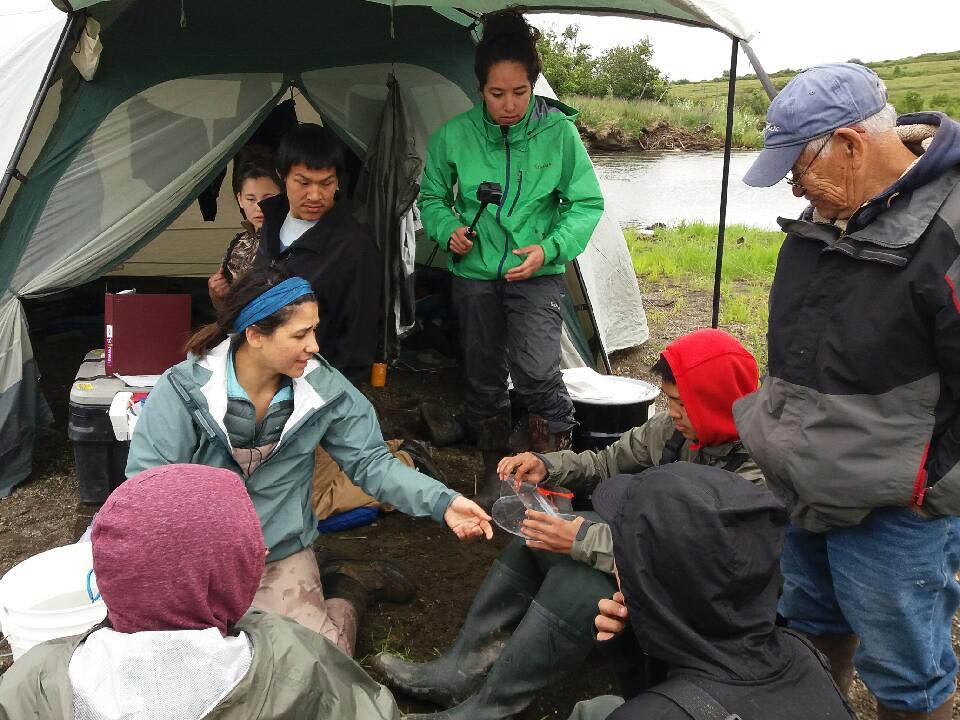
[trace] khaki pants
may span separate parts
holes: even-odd
[[[311,505],[319,521],[332,515],[365,506],[378,506],[377,500],[364,492],[348,478],[329,454],[322,447],[317,446],[315,456],[315,466],[312,482]],[[396,439],[387,441],[386,445],[394,456],[409,467],[416,467],[407,452],[397,450],[403,441]]]
[[[339,647],[347,655],[352,657],[357,633],[358,617],[356,609],[347,601],[341,598],[325,599],[316,557],[312,548],[306,548],[284,559],[274,562],[267,562],[258,590],[253,601],[253,607],[285,616],[322,635]]]

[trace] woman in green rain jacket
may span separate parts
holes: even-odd
[[[564,266],[584,250],[603,212],[603,199],[593,168],[574,123],[576,112],[557,101],[533,95],[533,87],[542,69],[535,45],[539,34],[515,9],[485,15],[483,38],[477,48],[475,69],[484,101],[451,120],[431,136],[419,201],[424,227],[440,247],[451,252],[452,296],[458,314],[467,391],[465,405],[467,425],[484,453],[485,479],[477,500],[487,507],[498,496],[497,462],[508,450],[510,407],[507,385],[508,374],[529,412],[532,449],[543,452],[567,448],[574,423],[573,407],[559,371]],[[502,197],[483,208],[472,234],[467,229],[482,207],[477,193],[482,183],[499,183]]]

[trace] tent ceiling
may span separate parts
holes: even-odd
[[[752,33],[726,4],[712,0],[529,0],[523,4],[530,12],[548,12],[636,16],[715,29],[734,38],[746,41],[751,39]],[[393,6],[429,6],[437,9],[460,10],[478,14],[499,10],[515,4],[514,0],[434,0],[428,3],[421,0],[371,0]],[[72,9],[76,10],[119,0],[50,0],[53,4],[63,10]],[[228,11],[230,3],[224,3]]]

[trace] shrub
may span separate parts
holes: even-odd
[[[899,110],[906,113],[920,111],[924,108],[925,100],[917,91],[910,91],[904,94]]]

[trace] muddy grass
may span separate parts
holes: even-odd
[[[373,525],[320,538],[319,548],[347,556],[382,558],[394,562],[418,583],[417,599],[406,605],[384,604],[370,609],[362,621],[356,656],[362,664],[368,656],[385,649],[416,659],[429,659],[449,647],[489,566],[510,539],[502,532],[489,542],[460,543],[441,526],[395,512],[384,515]],[[56,418],[55,433],[39,442],[35,474],[0,503],[0,575],[28,556],[74,540],[88,521],[90,509],[79,506],[72,450],[65,437],[67,401],[70,385],[84,353],[97,346],[97,332],[72,331],[36,339],[35,349],[43,377],[42,381]],[[690,291],[676,285],[642,286],[652,338],[642,347],[617,353],[612,358],[615,373],[651,380],[648,370],[665,344],[678,335],[710,324],[711,302],[709,293]],[[425,437],[416,406],[425,397],[457,408],[462,384],[458,369],[429,373],[391,371],[386,389],[379,391],[377,406],[385,413],[384,436]],[[518,717],[522,720],[566,718],[577,700],[615,691],[613,676],[602,659],[594,653],[586,662],[584,670],[561,686],[544,692]],[[436,448],[435,458],[451,487],[470,495],[481,467],[479,452],[469,447]],[[861,720],[875,720],[872,698],[858,681],[851,698]],[[397,696],[402,710],[424,712],[435,708]],[[0,657],[0,672],[9,666],[10,658]],[[1,643],[0,653],[9,653],[8,645]]]

